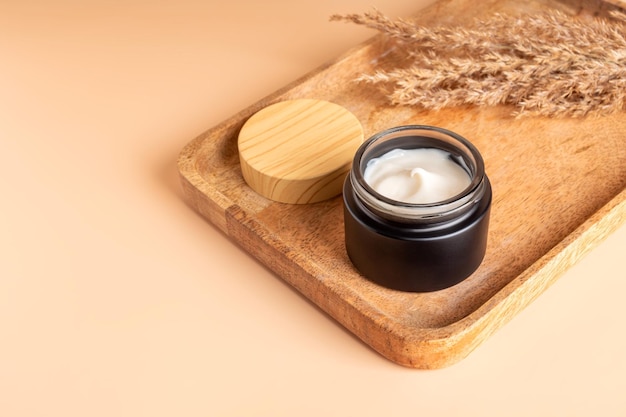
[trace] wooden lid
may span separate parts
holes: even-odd
[[[341,193],[343,182],[350,168],[355,152],[363,141],[363,129],[358,119],[351,112],[339,105],[325,101],[312,99],[299,99],[280,102],[269,106],[256,113],[245,122],[239,134],[238,143],[240,160],[243,177],[250,187],[258,193],[275,201],[301,204],[318,202],[335,196]]]

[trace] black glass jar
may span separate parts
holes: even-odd
[[[482,157],[474,145],[456,133],[438,127],[413,125],[392,128],[379,133],[365,141],[356,152],[351,170],[344,184],[344,217],[346,250],[353,264],[365,278],[385,287],[397,290],[413,292],[426,292],[440,290],[457,284],[472,274],[482,262],[486,251],[489,217],[492,195],[491,185],[486,175]],[[364,172],[369,161],[395,149],[414,149],[418,148],[435,148],[448,152],[452,161],[460,166],[469,175],[470,183],[462,192],[446,200],[425,204],[406,203],[388,198],[375,191],[364,179]]]

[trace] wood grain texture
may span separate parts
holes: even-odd
[[[241,170],[246,183],[254,190],[265,197],[279,202],[299,204],[319,202],[341,194],[343,181],[350,168],[354,154],[363,141],[363,129],[358,119],[346,109],[328,101],[312,99],[297,99],[278,102],[264,108],[246,120],[239,133],[238,142]]]
[[[440,368],[460,360],[536,298],[566,270],[626,220],[626,114],[584,119],[511,118],[511,108],[455,108],[432,112],[390,105],[375,88],[351,82],[360,73],[372,70],[372,63],[395,60],[393,44],[379,35],[250,107],[196,138],[180,153],[179,169],[185,195],[191,206],[371,347],[395,363],[416,368]],[[382,288],[364,279],[352,266],[344,249],[342,202],[340,197],[314,204],[296,205],[276,203],[251,190],[242,177],[237,148],[237,135],[248,117],[270,104],[294,98],[312,98],[334,102],[348,108],[362,123],[366,137],[386,128],[406,124],[426,124],[445,127],[469,139],[481,150],[494,191],[488,247],[484,262],[470,278],[452,288],[425,294],[405,293]],[[482,2],[463,0],[442,0],[419,13],[418,20],[427,25],[456,22],[493,12],[520,13],[552,7],[573,14],[596,14],[609,7],[601,2],[544,0],[540,1],[493,0]]]
[[[605,0],[609,3],[613,4],[622,8],[626,8],[626,0]]]

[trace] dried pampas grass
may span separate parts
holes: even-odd
[[[538,115],[556,117],[581,117],[593,114],[605,115],[624,110],[626,103],[626,14],[615,11],[610,19],[596,18],[583,21],[558,11],[550,11],[535,15],[516,16],[497,14],[476,22],[472,27],[450,27],[428,28],[401,19],[392,20],[377,11],[363,14],[333,15],[331,20],[347,21],[375,29],[397,40],[403,54],[409,57],[409,63],[390,69],[380,69],[371,74],[362,75],[358,81],[376,84],[384,88],[391,102],[400,105],[413,105],[431,109],[463,105],[491,106],[503,104],[515,106],[515,116]]]

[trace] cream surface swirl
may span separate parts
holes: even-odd
[[[380,194],[388,198],[405,203],[422,204],[434,203],[446,200],[462,192],[471,182],[470,176],[464,169],[450,158],[451,154],[441,149],[433,148],[401,149],[397,148],[390,151],[376,158],[369,160],[363,175],[367,184]]]

